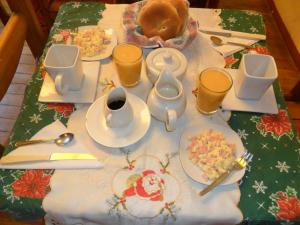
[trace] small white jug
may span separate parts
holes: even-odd
[[[107,95],[107,99],[106,99],[104,108],[105,112],[105,117],[107,126],[113,128],[120,128],[128,126],[132,121],[133,119],[133,111],[128,99],[128,96],[124,88],[120,87],[114,89]]]
[[[165,122],[166,127],[167,131],[173,131],[176,129],[177,119],[182,115],[185,110],[186,106],[186,97],[185,97],[182,85],[173,75],[171,71],[167,69],[163,69],[160,74],[158,79],[155,84],[154,88],[151,91],[148,97],[147,103],[149,107],[151,114],[157,119]]]

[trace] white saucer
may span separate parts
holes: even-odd
[[[134,114],[132,123],[128,127],[122,128],[111,128],[106,125],[106,121],[104,115],[104,107],[106,96],[103,96],[96,100],[90,107],[86,115],[86,128],[90,136],[97,142],[105,146],[110,147],[116,148],[125,147],[135,143],[143,137],[146,133],[150,126],[151,118],[150,113],[148,107],[143,100],[140,99],[140,98],[128,93],[128,98],[129,102],[132,106]]]
[[[270,86],[269,88],[263,96],[258,100],[251,100],[241,99],[235,96],[234,84],[231,89],[227,94],[224,99],[222,103],[222,108],[226,110],[237,111],[256,112],[263,113],[278,114],[278,108],[273,88],[273,86]],[[235,82],[237,74],[237,70],[235,69],[227,69],[227,71],[231,74],[233,81],[234,82]]]
[[[71,103],[92,103],[95,99],[96,93],[100,67],[100,61],[95,61],[91,62],[82,62],[83,70],[85,75],[83,81],[81,89],[78,91],[69,91],[63,95],[58,94],[55,88],[54,82],[50,75],[46,73],[41,90],[39,96],[38,101],[43,102]]]
[[[183,168],[187,175],[189,176],[194,180],[203,184],[209,184],[213,181],[209,180],[208,181],[203,178],[203,173],[201,169],[190,161],[187,148],[190,143],[189,138],[202,132],[205,130],[211,129],[217,131],[222,132],[229,143],[235,144],[235,150],[234,154],[236,158],[240,157],[245,151],[244,147],[240,138],[237,133],[234,132],[231,128],[212,122],[213,121],[207,122],[203,121],[197,125],[194,125],[186,128],[183,133],[180,140],[180,160]],[[243,177],[245,172],[245,168],[241,170],[236,170],[231,173],[228,178],[225,179],[220,185],[225,185],[237,182]]]

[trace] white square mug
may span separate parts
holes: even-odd
[[[73,91],[77,91],[81,89],[82,81],[84,77],[80,55],[80,48],[75,45],[53,44],[49,49],[45,58],[44,63],[45,68],[54,81],[56,90],[58,93],[62,95],[71,90]]]
[[[278,74],[276,64],[274,59],[272,56],[259,54],[245,54],[242,58],[234,85],[235,93],[238,98],[244,99],[248,99],[257,100],[261,98],[277,78]]]

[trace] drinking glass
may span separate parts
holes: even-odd
[[[141,72],[142,62],[143,53],[142,49],[138,46],[134,44],[128,43],[121,43],[123,44],[119,44],[114,48],[113,53],[113,60],[116,66],[116,67],[118,74],[119,79],[121,84],[126,87],[131,87],[137,85],[140,80],[141,76]]]
[[[207,115],[215,113],[218,109],[222,102],[225,96],[228,92],[232,86],[233,82],[231,77],[229,73],[223,69],[217,68],[211,67],[213,68],[208,68],[202,71],[199,76],[198,80],[197,91],[197,107],[198,111],[202,113]]]

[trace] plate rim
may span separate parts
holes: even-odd
[[[238,143],[234,142],[234,145],[235,143],[237,149],[239,149],[238,144],[241,145],[242,149],[241,148],[240,153],[238,156],[243,154],[245,152],[245,148],[243,143],[241,139],[237,133],[230,127],[223,126],[223,125],[212,121],[208,122],[204,121],[201,121],[200,123],[192,125],[189,126],[184,129],[180,137],[179,148],[179,157],[181,164],[182,167],[186,175],[195,181],[205,185],[209,185],[213,181],[211,180],[205,181],[204,179],[200,179],[196,177],[191,174],[190,173],[186,167],[184,158],[183,158],[186,153],[184,153],[185,150],[182,142],[182,138],[183,138],[185,133],[194,128],[198,128],[198,130],[193,133],[198,133],[204,130],[210,129],[209,125],[214,126],[216,126],[229,131],[231,133],[236,136],[236,140],[241,143]],[[228,178],[230,179],[226,179],[219,185],[227,185],[235,183],[242,179],[245,174],[246,168],[244,168],[244,169],[236,171],[231,172],[234,173],[239,173],[237,174],[235,179],[230,177]],[[187,160],[192,167],[197,167],[188,159]],[[198,168],[200,173],[201,172],[201,168]],[[220,132],[224,133],[222,129],[222,131]],[[201,129],[199,129],[200,126]]]

